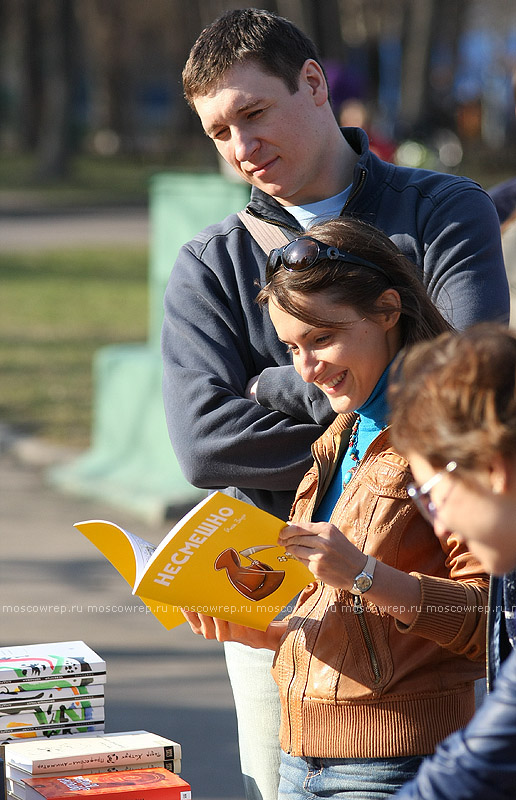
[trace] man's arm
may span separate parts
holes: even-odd
[[[462,330],[477,322],[491,320],[507,324],[509,317],[509,292],[501,245],[500,228],[495,208],[490,198],[481,188],[470,182],[455,185],[453,191],[443,191],[435,211],[428,217],[423,233],[423,241],[428,243],[424,257],[424,279],[429,295],[441,312],[457,329]]]
[[[265,367],[277,364],[288,366],[288,357],[284,347],[279,341],[267,315],[253,302],[258,290],[254,283],[259,272],[255,253],[250,252],[247,233],[237,230],[232,233],[233,243],[232,259],[237,257],[248,267],[248,275],[234,267],[225,249],[215,242],[210,253],[203,250],[203,261],[188,247],[182,248],[166,289],[162,345],[164,365],[164,402],[171,440],[184,474],[192,484],[205,488],[221,488],[227,486],[275,491],[293,491],[311,462],[310,445],[324,429],[310,421],[306,411],[311,402],[300,396],[296,419],[268,409],[245,397],[246,385],[253,375],[260,374]],[[284,382],[295,373],[290,368],[277,377]],[[207,265],[210,255],[218,264],[217,274]]]
[[[334,420],[335,414],[327,398],[321,390],[312,384],[306,384],[292,366],[267,368],[257,377],[255,400],[263,406],[272,410],[279,410],[291,417],[303,422],[315,422],[326,427]]]

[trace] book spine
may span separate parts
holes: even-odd
[[[32,760],[29,771],[34,775],[47,774],[72,770],[80,772],[84,768],[90,768],[94,771],[100,771],[99,768],[130,764],[143,767],[155,761],[173,761],[181,758],[180,744],[172,744],[121,750],[106,750],[95,753],[73,754],[55,757],[37,758]],[[17,760],[18,754],[11,756],[6,751],[6,757],[10,764],[24,768],[23,760]]]
[[[43,715],[43,718],[53,717],[57,713],[61,716],[66,715],[69,710],[73,712],[95,707],[102,707],[104,704],[104,696],[57,700],[48,702],[41,700],[37,700],[30,703],[15,703],[4,704],[0,699],[0,729],[3,725],[3,718],[10,716],[14,718],[18,715],[29,713]]]
[[[36,728],[46,728],[72,726],[87,725],[93,722],[99,722],[104,720],[104,704],[98,707],[86,706],[67,708],[60,706],[48,713],[46,709],[42,708],[35,710],[0,716],[0,734],[30,731]]]
[[[64,702],[83,699],[89,699],[92,697],[104,697],[105,687],[104,683],[91,682],[87,684],[67,687],[56,687],[54,688],[46,686],[40,689],[30,690],[25,687],[11,690],[9,686],[4,687],[5,691],[0,692],[0,707],[7,705],[18,706],[43,703],[47,702],[51,703]]]
[[[31,739],[38,738],[49,738],[74,735],[82,735],[93,732],[100,733],[104,733],[104,720],[98,722],[94,722],[90,724],[85,723],[78,726],[75,723],[68,726],[56,726],[41,728],[34,727],[26,729],[14,728],[9,731],[0,732],[0,746],[15,742],[19,742],[27,738],[25,734],[30,733]]]
[[[103,772],[117,772],[126,771],[143,768],[163,768],[176,774],[181,773],[181,759],[175,759],[173,760],[148,762],[144,764],[137,763],[121,765],[112,765],[108,767],[103,767]],[[20,784],[25,780],[33,776],[34,774],[18,768],[7,762],[5,765],[5,776],[15,783]],[[52,772],[52,775],[66,774],[67,775],[74,775],[91,774],[99,771],[96,767],[86,769],[66,770]]]
[[[5,776],[7,792],[19,800],[26,800],[26,787],[23,781],[31,776],[30,774],[12,767],[8,763],[5,766]],[[173,760],[175,761],[153,762],[145,765],[146,768],[163,768],[178,775],[181,771],[181,760]],[[113,766],[106,769],[105,772],[122,772],[140,768],[140,765],[129,765]],[[66,773],[61,773],[68,776],[93,774],[99,771],[95,769],[88,770],[66,771]],[[57,775],[59,773],[52,773]]]
[[[71,785],[72,777],[68,787],[65,780],[58,790],[54,785],[45,788],[27,785],[24,800],[43,800],[50,797],[54,800],[191,800],[191,790],[189,784],[178,776],[175,783],[135,782],[130,780],[125,784],[121,781],[113,781],[109,787],[104,780],[98,783],[93,783],[85,788],[77,789]]]
[[[9,684],[12,690],[19,686],[32,685],[32,688],[46,687],[69,687],[77,685],[83,685],[83,682],[90,682],[94,681],[98,683],[106,682],[106,673],[105,666],[103,670],[95,671],[85,671],[69,677],[56,674],[47,677],[41,676],[36,677],[32,676],[24,677],[0,672],[0,685],[5,685]]]

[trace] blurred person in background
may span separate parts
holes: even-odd
[[[165,293],[162,350],[164,368],[163,397],[172,446],[187,480],[200,488],[223,490],[287,520],[297,485],[311,463],[310,447],[335,416],[321,390],[302,382],[268,318],[256,305],[257,283],[264,284],[266,254],[247,226],[252,222],[283,232],[287,240],[300,236],[313,220],[349,215],[370,222],[384,231],[413,263],[434,303],[457,329],[483,319],[507,320],[508,292],[501,251],[499,225],[491,200],[477,184],[466,178],[398,166],[382,161],[370,151],[366,133],[359,128],[340,129],[330,104],[325,73],[312,41],[289,21],[265,10],[246,8],[226,12],[202,31],[192,48],[182,75],[185,95],[219,154],[252,188],[244,222],[235,214],[199,233],[180,250]],[[226,659],[237,712],[241,764],[247,796],[253,800],[277,800],[279,757],[279,697],[271,672],[272,652],[234,644],[226,645]]]
[[[346,100],[341,104],[339,112],[339,123],[341,127],[358,127],[364,130],[368,134],[370,151],[378,155],[383,161],[393,161],[397,146],[397,144],[389,139],[383,134],[378,129],[371,121],[371,116],[365,103],[361,100],[357,98],[351,98]]]

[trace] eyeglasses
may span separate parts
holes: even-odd
[[[450,461],[443,470],[436,473],[419,488],[414,483],[410,483],[407,488],[407,492],[409,496],[414,502],[420,512],[429,522],[433,524],[437,512],[437,508],[431,498],[430,493],[433,488],[440,482],[445,475],[453,472],[457,467],[456,461]]]
[[[385,270],[372,262],[368,261],[346,251],[342,251],[333,246],[326,245],[311,237],[300,237],[279,248],[273,249],[268,256],[266,267],[266,280],[268,284],[282,265],[287,271],[303,271],[309,269],[324,260],[339,261],[360,266],[364,266],[384,276],[390,281],[389,277]]]

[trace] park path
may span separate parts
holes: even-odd
[[[80,209],[63,212],[45,212],[41,210],[31,213],[0,212],[0,252],[14,252],[58,248],[72,246],[99,247],[118,244],[126,246],[147,244],[149,235],[149,217],[147,208],[142,207],[134,208],[112,208]]]
[[[106,731],[146,729],[179,741],[183,747],[182,777],[191,782],[193,797],[203,800],[242,800],[243,792],[239,766],[234,707],[221,645],[196,638],[185,625],[168,632],[151,616],[142,612],[140,603],[131,596],[130,589],[107,561],[73,527],[74,522],[86,519],[109,519],[157,544],[173,522],[152,525],[93,500],[65,495],[50,487],[45,480],[47,466],[75,455],[35,439],[17,437],[0,422],[0,535],[2,543],[0,562],[0,643],[6,645],[83,639],[107,661],[106,710]],[[5,214],[0,208],[0,252],[72,246],[127,245],[148,243],[148,212],[144,209],[104,209],[69,213]]]

